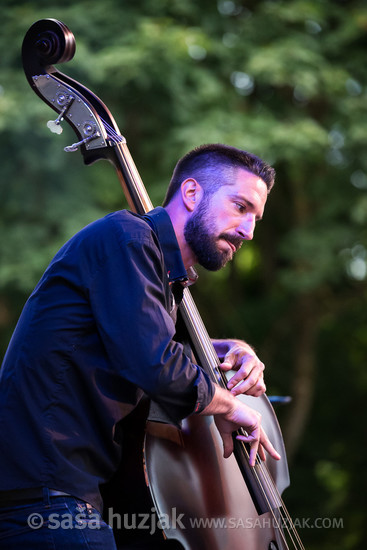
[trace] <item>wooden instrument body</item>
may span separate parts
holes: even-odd
[[[203,550],[219,549],[224,550],[256,550],[272,548],[287,548],[279,531],[280,519],[276,507],[270,512],[259,514],[249,493],[234,455],[224,460],[222,455],[223,449],[221,439],[212,417],[195,416],[185,420],[181,430],[169,425],[148,422],[144,448],[145,464],[147,480],[158,516],[164,519],[164,532],[167,538],[177,539],[187,550],[199,548]],[[284,457],[285,451],[280,430],[270,403],[266,397],[254,398],[247,396],[238,397],[262,414],[263,424],[270,440]],[[279,462],[267,457],[268,469],[277,481],[278,489],[282,490],[289,485],[288,469],[286,461]]]

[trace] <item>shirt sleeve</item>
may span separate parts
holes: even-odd
[[[90,281],[89,298],[98,330],[112,368],[118,371],[122,377],[140,388],[162,407],[172,421],[176,423],[194,412],[201,412],[212,399],[214,391],[213,384],[205,372],[185,355],[181,344],[173,340],[175,325],[168,312],[170,306],[169,302],[168,280],[161,250],[150,228],[141,227],[133,233],[124,231],[115,220],[110,220],[114,230],[108,238],[101,236],[104,259]]]

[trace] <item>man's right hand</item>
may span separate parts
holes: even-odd
[[[223,457],[228,458],[233,451],[233,444],[232,433],[240,428],[244,428],[248,435],[238,435],[236,439],[249,443],[250,447],[249,462],[251,466],[255,466],[256,456],[258,452],[261,459],[265,461],[265,449],[276,461],[281,458],[271,443],[261,425],[261,414],[243,403],[226,390],[217,386],[212,400],[206,408],[200,414],[214,416],[216,425],[222,438],[224,449]]]

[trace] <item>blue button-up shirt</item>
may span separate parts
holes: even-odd
[[[112,477],[120,460],[121,446],[116,435],[116,424],[134,409],[144,393],[154,400],[174,424],[195,411],[200,412],[212,399],[213,385],[206,374],[185,355],[181,344],[174,340],[175,324],[171,314],[174,304],[171,288],[172,281],[185,279],[186,274],[170,218],[164,209],[158,208],[143,217],[127,211],[115,212],[87,226],[64,245],[52,261],[25,306],[8,348],[0,374],[0,490],[47,487],[67,492],[100,508],[99,484]]]

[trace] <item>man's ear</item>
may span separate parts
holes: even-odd
[[[181,185],[181,193],[182,199],[188,211],[192,212],[200,201],[203,195],[203,190],[199,183],[193,178],[185,179]]]

